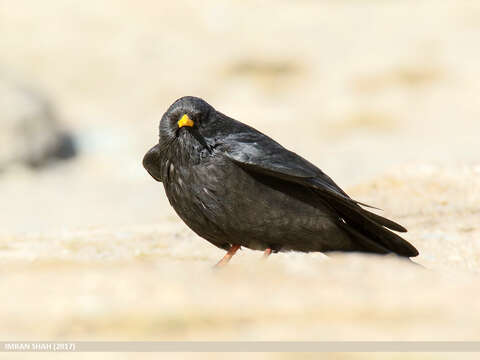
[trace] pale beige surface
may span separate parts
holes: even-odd
[[[0,2],[0,66],[3,71],[37,85],[50,94],[63,120],[77,133],[82,155],[74,162],[35,173],[19,167],[0,176],[0,266],[1,276],[0,339],[256,340],[476,340],[480,333],[479,277],[480,263],[480,121],[479,91],[480,87],[480,6],[474,1],[265,1],[261,7],[251,1],[205,2],[201,7],[194,1],[165,2],[151,1],[47,1]],[[140,166],[142,155],[156,141],[158,120],[168,105],[180,95],[201,95],[220,110],[254,126],[321,167],[357,199],[385,209],[384,214],[408,227],[407,237],[422,253],[417,259],[427,270],[393,259],[357,255],[279,254],[262,263],[259,252],[243,250],[225,271],[213,272],[210,266],[224,254],[189,231],[169,207],[160,184],[154,182]],[[404,358],[431,359],[437,355],[411,354]]]
[[[210,267],[223,253],[191,233],[174,217],[163,215],[155,225],[92,228],[82,230],[41,232],[37,234],[12,234],[2,237],[1,247],[2,269],[6,276],[2,283],[2,338],[14,339],[20,337],[32,339],[192,339],[293,340],[306,339],[397,340],[476,339],[480,330],[480,306],[476,295],[480,290],[478,279],[480,255],[478,219],[480,188],[480,168],[441,169],[426,166],[400,169],[369,184],[353,188],[351,194],[368,202],[380,203],[390,209],[388,213],[411,229],[406,237],[418,247],[422,255],[415,259],[427,269],[391,258],[355,255],[334,255],[285,253],[273,255],[267,262],[260,261],[261,253],[245,250],[236,255],[230,266],[222,271],[215,271]]]

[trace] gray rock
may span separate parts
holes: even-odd
[[[55,161],[73,158],[76,154],[76,149],[73,137],[61,127],[50,103],[42,94],[7,80],[0,78],[0,172],[15,164],[22,164],[34,168],[39,168]]]

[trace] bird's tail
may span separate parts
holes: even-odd
[[[368,251],[379,253],[394,253],[403,257],[413,257],[418,255],[418,250],[411,244],[400,236],[389,230],[389,229],[401,232],[407,231],[404,227],[392,221],[364,209],[358,205],[345,201],[336,201],[333,206],[345,222],[341,226],[343,229]]]

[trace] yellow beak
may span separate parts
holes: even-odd
[[[184,114],[181,118],[177,123],[179,128],[184,127],[182,126],[186,126],[193,127],[194,126],[194,122],[189,118],[187,114]]]

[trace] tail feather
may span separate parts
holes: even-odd
[[[411,244],[398,235],[383,227],[376,224],[367,224],[364,227],[365,233],[376,239],[383,244],[388,248],[399,255],[407,257],[413,257],[419,254],[417,249]]]
[[[363,210],[365,214],[365,215],[372,219],[375,222],[392,230],[400,232],[407,232],[407,229],[401,225],[395,222],[376,214],[371,212],[364,209]]]
[[[349,235],[355,239],[361,249],[365,251],[370,252],[381,254],[386,254],[391,252],[386,248],[380,244],[376,242],[371,240],[367,237],[362,234],[349,225],[345,223],[340,221],[339,226],[349,234]]]
[[[389,251],[405,257],[413,257],[418,255],[417,249],[411,244],[398,235],[387,229],[388,228],[393,230],[405,232],[406,230],[404,227],[392,221],[370,212],[362,208],[358,205],[336,199],[330,199],[327,203],[334,208],[339,215],[344,219],[346,225],[342,228],[349,227],[347,231],[353,238],[361,244],[365,246],[365,238]]]

